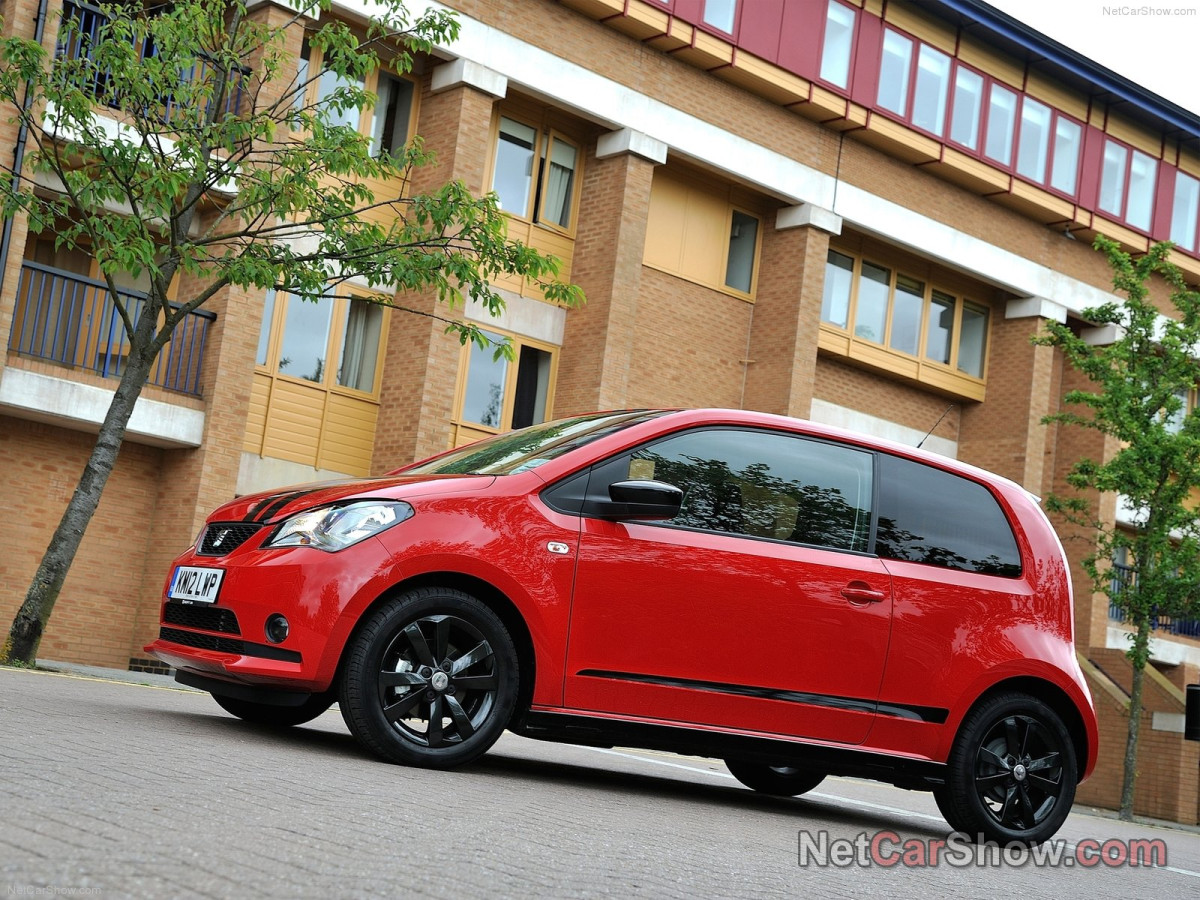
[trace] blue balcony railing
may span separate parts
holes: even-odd
[[[1153,630],[1173,635],[1195,638],[1200,638],[1200,619],[1173,618],[1165,616],[1155,616],[1152,621]],[[1133,569],[1126,565],[1113,563],[1112,567],[1111,586],[1114,595],[1128,587],[1134,580]],[[1127,617],[1118,605],[1110,601],[1109,619],[1118,622],[1125,622]]]
[[[57,58],[90,60],[93,48],[108,18],[93,4],[68,0],[63,5],[62,25],[56,51]],[[95,67],[90,76],[89,92],[97,101],[115,109],[127,107],[125,101],[111,86],[110,71]],[[241,104],[245,79],[251,70],[244,67],[231,73],[229,87],[221,112],[236,113]],[[188,69],[180,72],[180,84],[202,80],[207,77],[211,66],[202,60]],[[168,95],[159,98],[158,116],[169,122],[180,107],[174,97]],[[141,58],[154,57],[158,53],[152,39],[148,39],[137,49]]]
[[[104,283],[27,260],[22,265],[9,344],[9,351],[92,371],[105,377],[121,377],[130,348],[122,321]],[[216,317],[215,313],[199,309],[184,317],[154,364],[148,383],[170,390],[198,396],[201,392],[200,375],[209,328]],[[135,324],[145,307],[145,294],[131,290],[118,292]]]

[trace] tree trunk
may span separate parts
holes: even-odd
[[[0,652],[0,663],[33,664],[45,628],[89,523],[97,508],[105,485],[114,468],[135,403],[146,382],[158,351],[150,349],[133,350],[129,362],[102,423],[92,452],[70,501],[51,540]],[[142,328],[138,328],[132,343],[145,349],[151,342],[153,331],[143,340]]]
[[[1129,822],[1133,817],[1134,795],[1137,773],[1137,757],[1145,666],[1147,662],[1150,625],[1150,618],[1142,616],[1138,618],[1133,645],[1128,654],[1133,668],[1129,708],[1129,716],[1119,817]]]

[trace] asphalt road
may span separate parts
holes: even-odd
[[[1200,895],[1200,830],[1124,823],[1094,811],[1074,811],[1054,848],[1075,864],[1037,865],[1027,852],[974,857],[973,845],[938,846],[948,833],[929,796],[853,779],[829,779],[804,799],[777,799],[741,788],[718,762],[641,751],[580,749],[505,736],[481,762],[447,774],[383,764],[358,749],[335,708],[307,726],[280,732],[250,726],[223,713],[207,695],[182,690],[0,668],[0,898],[68,896],[143,897],[598,897],[937,897],[1178,898]],[[1166,852],[1156,866],[1110,865],[1133,847],[1134,853]],[[938,866],[908,865],[938,853]],[[822,855],[844,864],[819,866]]]

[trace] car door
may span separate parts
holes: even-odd
[[[849,743],[862,742],[873,720],[888,644],[891,613],[890,578],[879,560],[865,551],[870,545],[874,455],[856,448],[765,430],[725,427],[684,430],[593,468],[587,494],[603,498],[609,484],[629,479],[652,479],[674,484],[685,491],[681,514],[668,522],[583,520],[572,606],[565,686],[566,706],[579,710]]]

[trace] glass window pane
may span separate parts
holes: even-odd
[[[1128,157],[1128,150],[1120,145],[1108,140],[1105,145],[1104,157],[1098,206],[1102,210],[1120,216],[1122,209],[1125,175]]]
[[[821,319],[840,328],[846,328],[848,324],[848,316],[854,261],[851,257],[830,250],[828,254],[824,280]]]
[[[1150,227],[1154,196],[1156,185],[1157,161],[1149,156],[1134,150],[1131,162],[1125,220],[1134,227],[1147,231]]]
[[[925,283],[904,275],[897,275],[889,344],[892,349],[912,355],[917,355],[919,346],[921,319],[924,303]]]
[[[542,206],[542,219],[567,229],[570,225],[578,150],[570,144],[557,138],[552,141],[549,165],[546,177],[545,191]]]
[[[758,221],[755,217],[734,210],[732,217],[725,285],[745,293],[750,293],[753,283],[753,269]]]
[[[854,333],[856,337],[882,344],[884,338],[888,303],[891,270],[864,261],[862,265],[862,273],[859,281]]]
[[[983,77],[968,69],[959,66],[956,73],[950,138],[954,141],[971,149],[977,149],[980,117],[982,107]]]
[[[987,310],[964,303],[958,349],[957,368],[966,374],[979,378],[983,377],[988,319]]]
[[[1180,247],[1189,250],[1196,250],[1197,209],[1200,204],[1200,181],[1179,171],[1176,175],[1170,234],[1170,240]]]
[[[993,83],[990,91],[988,113],[987,135],[985,145],[986,155],[1006,166],[1011,164],[1012,150],[1017,94]]]
[[[930,314],[926,332],[926,340],[925,355],[928,359],[945,364],[950,364],[951,338],[953,330],[955,307],[955,298],[949,295],[935,290],[932,294]]]
[[[672,525],[856,551],[866,551],[871,517],[873,465],[870,453],[837,445],[774,434],[723,429],[687,432],[634,451],[628,472],[679,486],[684,492],[683,507]]]
[[[1051,187],[1073,196],[1077,189],[1077,181],[1078,163],[1081,145],[1081,127],[1076,123],[1059,115],[1055,127],[1055,139],[1051,180]]]
[[[519,350],[517,377],[511,428],[522,428],[544,422],[546,417],[546,407],[549,388],[552,357],[550,352],[522,344]]]
[[[1037,182],[1045,182],[1049,145],[1051,113],[1050,108],[1025,96],[1021,109],[1021,126],[1016,168],[1018,173]]]
[[[375,377],[384,313],[384,308],[377,304],[358,299],[353,299],[346,305],[343,320],[344,337],[337,381],[339,385],[371,393],[375,388]]]
[[[300,56],[297,61],[296,92],[293,102],[294,110],[298,111],[304,108],[307,92],[306,82],[309,77],[310,61],[312,51],[307,36],[303,40]]]
[[[827,11],[820,72],[820,77],[824,80],[843,88],[847,87],[848,83],[855,19],[855,11],[834,0],[830,0]]]
[[[413,82],[380,72],[378,80],[378,96],[376,104],[372,111],[372,155],[377,156],[383,153],[392,154],[402,149],[407,142],[414,90]]]
[[[912,114],[912,124],[938,135],[943,133],[949,84],[950,57],[927,45],[922,45],[919,53]]]
[[[327,99],[337,90],[352,87],[362,87],[362,81],[356,82],[340,76],[329,69],[324,69],[318,78],[317,97],[318,104]],[[327,105],[329,124],[357,129],[361,118],[361,110],[354,108],[348,108],[337,110]]]
[[[875,551],[881,557],[992,575],[1014,577],[1022,573],[1020,552],[1007,519],[992,493],[980,484],[925,465],[880,453],[879,517]]]
[[[737,0],[705,0],[703,18],[704,22],[720,30],[731,34],[733,29]]]
[[[256,355],[256,364],[262,366],[268,365],[268,346],[274,315],[276,296],[276,291],[272,288],[266,292],[263,315],[260,325],[260,331]]]
[[[330,328],[334,303],[331,298],[326,297],[316,301],[289,294],[278,368],[279,373],[318,383],[323,382],[328,348]]]
[[[912,53],[912,41],[896,32],[887,30],[884,36],[877,101],[879,106],[903,116],[906,114],[910,64]]]
[[[502,117],[494,167],[493,189],[498,195],[499,205],[502,210],[522,217],[527,216],[533,176],[534,149],[537,133],[533,127]]]
[[[466,391],[463,407],[463,420],[494,428],[500,428],[508,368],[508,361],[504,357],[494,358],[495,346],[483,347],[472,345],[469,358]],[[497,342],[504,340],[499,335],[485,332],[490,341]]]

